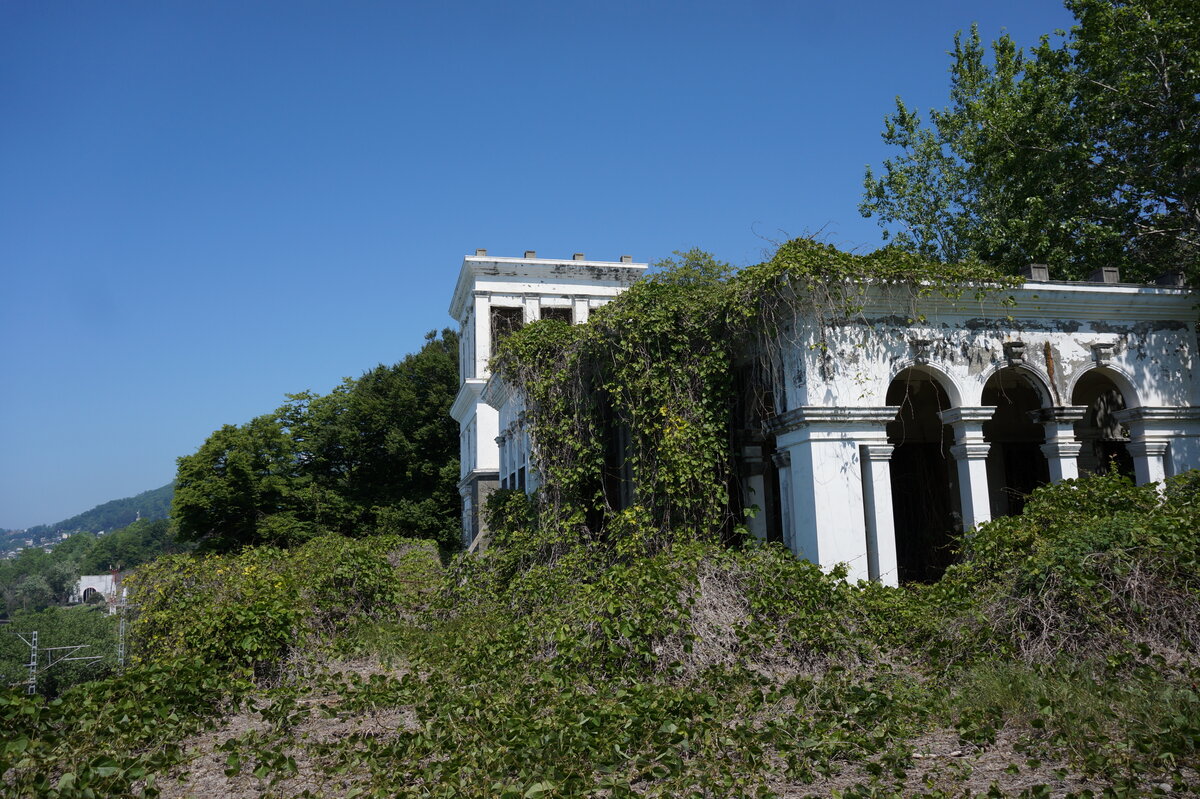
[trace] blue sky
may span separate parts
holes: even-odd
[[[655,260],[695,245],[737,265],[759,262],[771,241],[817,231],[843,247],[872,249],[881,243],[877,226],[857,213],[864,166],[887,157],[878,135],[896,94],[922,109],[945,105],[952,34],[976,21],[988,39],[1007,31],[1024,46],[1072,19],[1051,0],[999,2],[501,2],[164,2],[0,2],[0,528],[55,522],[105,501],[159,486],[173,478],[176,457],[194,452],[213,429],[273,410],[289,391],[319,390],[417,349],[426,331],[448,325],[447,307],[462,256],[480,246],[503,256],[534,249],[544,256]]]

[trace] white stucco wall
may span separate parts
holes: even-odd
[[[784,326],[776,345],[784,376],[778,446],[791,460],[780,491],[791,500],[791,529],[783,534],[794,551],[827,567],[846,562],[852,578],[888,579],[896,567],[881,560],[875,575],[867,563],[880,554],[866,534],[874,502],[864,494],[862,446],[886,441],[885,426],[897,409],[885,406],[890,384],[902,371],[914,367],[931,376],[946,390],[952,408],[981,409],[960,418],[990,419],[990,410],[982,408],[985,385],[998,371],[1015,367],[1031,377],[1048,413],[1070,413],[1076,384],[1093,369],[1109,377],[1124,397],[1132,453],[1144,438],[1153,448],[1167,446],[1157,473],[1153,455],[1138,460],[1139,480],[1200,467],[1200,380],[1198,376],[1195,297],[1179,289],[1101,284],[1031,283],[981,300],[923,299],[913,309],[911,297],[876,290],[854,320],[822,326],[802,311]],[[974,495],[963,499],[966,524],[988,517],[985,461],[962,455],[960,485],[976,482]],[[966,446],[987,451],[978,420],[955,426]],[[1071,427],[1065,422],[1061,429],[1069,440]]]

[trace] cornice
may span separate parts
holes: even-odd
[[[449,309],[450,316],[461,323],[465,317],[468,297],[475,295],[473,287],[479,278],[519,278],[523,276],[542,280],[557,278],[563,280],[626,287],[637,281],[648,268],[648,264],[644,263],[585,260],[476,256],[466,256],[459,273]]]
[[[450,415],[458,422],[462,424],[480,401],[482,392],[486,381],[478,378],[469,378],[461,385],[450,410]]]
[[[800,406],[775,417],[771,426],[776,435],[813,426],[834,426],[838,427],[855,426],[882,426],[894,421],[901,406],[872,406],[864,407],[842,406]]]
[[[1152,423],[1175,422],[1200,422],[1200,408],[1192,406],[1173,407],[1163,406],[1140,406],[1116,411],[1112,415],[1123,424],[1146,422]]]
[[[500,376],[493,374],[487,380],[481,392],[481,398],[488,404],[498,410],[512,399],[515,389]]]
[[[1022,320],[1048,316],[1073,321],[1170,321],[1194,322],[1200,319],[1196,293],[1188,289],[1122,284],[1053,282],[1049,283],[1027,283],[1008,289],[983,285],[964,285],[962,297],[952,299],[933,294],[911,300],[927,321],[909,325],[915,327],[936,325],[940,317],[967,319],[975,317]],[[860,316],[894,315],[908,311],[900,305],[906,298],[887,288],[868,289]],[[988,292],[981,300],[973,296],[976,289]],[[1003,301],[1010,297],[1016,302],[1007,306]]]

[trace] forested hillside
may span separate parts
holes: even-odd
[[[56,533],[95,532],[113,530],[127,526],[139,518],[151,520],[168,518],[175,485],[173,481],[164,486],[129,497],[106,502],[80,514],[56,523],[36,526],[23,531],[5,531],[0,542],[0,549],[8,549],[10,540],[29,539],[37,540]]]

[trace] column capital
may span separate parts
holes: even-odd
[[[894,445],[885,443],[860,444],[860,450],[864,459],[870,461],[889,461],[894,449]]]
[[[1126,447],[1130,455],[1135,458],[1144,458],[1148,457],[1157,458],[1162,458],[1167,452],[1169,445],[1169,441],[1164,439],[1147,439],[1143,438],[1130,441],[1126,443]]]
[[[1028,412],[1030,419],[1036,423],[1047,424],[1071,424],[1083,420],[1087,413],[1089,406],[1053,406],[1041,408]]]
[[[955,460],[966,460],[970,461],[985,460],[990,450],[991,444],[987,442],[966,442],[953,445],[949,448],[952,456]]]
[[[938,414],[943,423],[952,426],[976,424],[980,425],[991,420],[996,410],[996,406],[965,407],[961,406],[942,411]]]
[[[867,406],[863,407],[841,406],[800,406],[777,416],[771,425],[777,434],[789,432],[808,427],[821,427],[833,429],[848,429],[858,430],[864,428],[883,427],[896,419],[901,406]]]
[[[1054,459],[1072,459],[1077,458],[1082,450],[1082,444],[1074,441],[1055,440],[1041,445],[1040,449],[1048,461]]]

